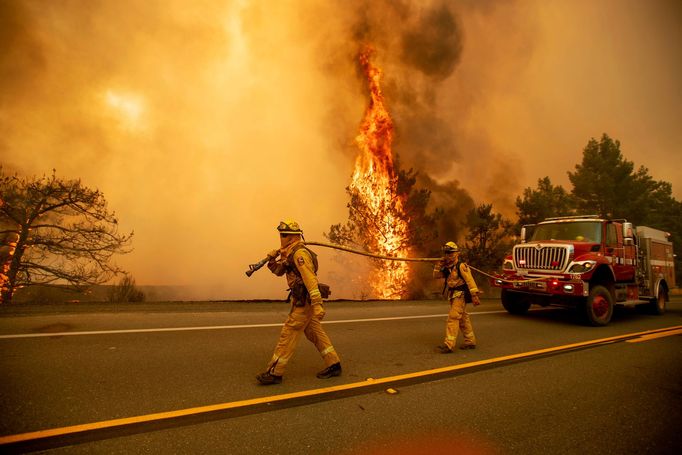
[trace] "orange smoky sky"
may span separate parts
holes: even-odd
[[[367,91],[355,59],[361,44],[373,43],[383,73],[387,108],[394,115],[396,134],[394,149],[404,167],[415,167],[443,191],[457,183],[478,203],[493,203],[496,210],[513,217],[515,197],[545,175],[570,190],[566,173],[579,163],[588,140],[606,133],[620,141],[625,158],[647,167],[654,179],[669,181],[678,200],[682,195],[682,169],[679,165],[682,109],[682,57],[680,52],[682,9],[678,1],[603,0],[547,1],[281,1],[249,0],[188,2],[183,0],[145,1],[7,1],[0,2],[0,161],[5,171],[28,175],[49,174],[54,167],[63,178],[80,178],[85,185],[101,189],[125,232],[134,230],[134,252],[116,259],[142,285],[196,286],[198,298],[283,298],[284,281],[263,270],[246,279],[243,271],[279,244],[275,227],[282,218],[297,219],[309,240],[321,240],[331,224],[347,219],[347,187],[357,150],[353,142],[367,102]],[[320,250],[322,282],[339,275],[332,253]],[[332,297],[352,297],[352,289]]]

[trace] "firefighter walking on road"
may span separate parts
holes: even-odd
[[[450,303],[450,308],[446,325],[446,332],[444,344],[437,346],[437,351],[441,353],[452,353],[455,347],[459,330],[461,329],[464,341],[459,349],[476,349],[476,340],[470,318],[465,307],[466,303],[471,302],[475,305],[480,305],[479,292],[470,270],[466,263],[459,261],[459,247],[451,241],[445,244],[443,248],[444,257],[435,266],[433,273],[434,278],[445,278],[444,288]]]
[[[328,336],[323,329],[321,322],[324,316],[323,297],[320,288],[324,290],[326,286],[319,284],[316,274],[318,267],[317,256],[303,244],[302,230],[296,221],[287,220],[280,223],[277,228],[280,235],[281,249],[269,253],[268,268],[277,276],[285,275],[290,291],[291,310],[281,332],[271,360],[267,366],[267,370],[256,377],[261,384],[267,385],[281,383],[285,369],[295,350],[297,344],[302,334],[316,346],[327,367],[316,375],[319,379],[326,379],[340,375],[342,371],[339,358]]]

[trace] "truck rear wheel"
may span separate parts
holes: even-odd
[[[515,315],[525,314],[529,309],[531,305],[530,300],[521,294],[508,291],[506,288],[501,291],[501,300],[504,308],[511,314],[517,314]]]
[[[661,286],[659,286],[658,294],[656,299],[652,299],[649,305],[649,309],[651,313],[657,315],[661,315],[665,313],[666,309],[666,297],[667,297],[665,289]]]
[[[589,295],[584,303],[584,314],[587,324],[594,326],[604,326],[609,323],[613,314],[614,305],[612,295],[606,287],[598,285],[591,288]]]

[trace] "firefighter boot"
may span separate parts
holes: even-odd
[[[318,373],[317,374],[317,378],[324,379],[328,379],[336,376],[340,376],[342,372],[340,361],[331,365]]]
[[[465,350],[476,349],[476,345],[474,344],[464,344],[458,349]]]
[[[448,354],[453,352],[447,345],[443,344],[436,347],[436,351],[442,354]]]
[[[257,375],[256,379],[261,383],[259,384],[265,385],[280,384],[282,381],[282,376],[273,375],[268,371]]]

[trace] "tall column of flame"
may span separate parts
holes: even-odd
[[[403,200],[397,193],[392,151],[393,123],[389,114],[385,107],[381,87],[381,70],[372,63],[371,59],[373,52],[370,47],[362,51],[359,58],[369,84],[370,100],[356,140],[360,152],[357,158],[349,189],[369,211],[372,222],[366,224],[371,232],[362,233],[371,248],[383,255],[407,256],[408,227],[404,217],[404,207]],[[375,293],[382,298],[397,298],[404,294],[409,274],[407,263],[398,261],[383,261],[370,279],[370,283]]]

